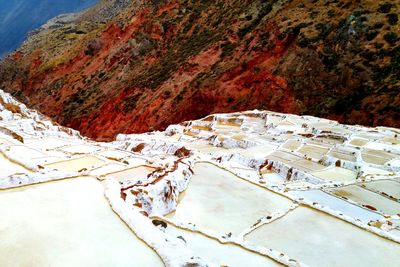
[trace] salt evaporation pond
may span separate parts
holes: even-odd
[[[143,242],[136,237],[118,216],[113,212],[103,194],[103,186],[92,177],[71,179],[38,185],[28,186],[20,188],[0,191],[0,237],[0,266],[91,266],[165,266],[157,254]]]

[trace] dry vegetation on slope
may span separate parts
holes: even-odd
[[[326,117],[348,123],[358,123],[368,125],[384,125],[400,127],[400,49],[398,16],[400,1],[333,1],[267,0],[225,1],[163,0],[144,1],[115,0],[101,2],[98,6],[79,17],[75,22],[44,30],[34,35],[16,52],[0,64],[0,87],[64,125],[80,130],[84,135],[101,140],[110,140],[118,133],[142,132],[154,129],[162,129],[170,124],[219,112],[229,112],[254,108]]]

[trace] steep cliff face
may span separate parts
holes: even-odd
[[[202,117],[210,113],[229,112],[254,108],[326,117],[344,122],[371,125],[384,125],[400,127],[400,49],[398,16],[400,1],[304,1],[296,0],[196,1],[192,0],[150,1],[105,1],[70,23],[44,29],[34,35],[15,53],[0,64],[0,88],[9,92],[30,106],[38,109],[62,124],[79,130],[85,135],[100,140],[110,140],[118,133],[132,133],[164,128],[169,124]]]

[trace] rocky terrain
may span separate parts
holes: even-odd
[[[257,108],[290,113],[315,115],[351,124],[400,126],[399,72],[400,68],[400,32],[398,18],[400,1],[297,0],[195,1],[189,0],[151,1],[105,0],[71,22],[43,29],[35,34],[16,52],[3,61],[0,66],[0,87],[31,107],[39,110],[61,124],[79,130],[84,135],[99,140],[110,140],[118,133],[137,133],[158,129],[165,129],[168,125],[190,119],[196,119],[212,113],[237,111]]]
[[[186,267],[191,266],[252,266],[297,266],[397,266],[400,249],[400,129],[381,127],[372,128],[344,125],[331,120],[263,111],[250,111],[226,114],[214,114],[199,120],[169,126],[166,131],[141,134],[119,135],[113,142],[101,143],[82,137],[77,131],[56,125],[44,116],[27,108],[9,95],[0,90],[0,246],[0,266],[150,266]]]

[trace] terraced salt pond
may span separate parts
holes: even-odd
[[[69,144],[68,140],[64,140],[55,138],[46,138],[42,139],[34,139],[30,141],[26,142],[31,147],[44,150],[50,149],[54,149],[60,147],[65,146]]]
[[[18,164],[11,161],[5,157],[4,156],[1,152],[0,154],[0,179],[8,176],[15,173],[27,173],[31,172],[27,169]]]
[[[257,253],[246,250],[234,244],[222,244],[218,241],[198,233],[186,230],[176,227],[170,224],[168,224],[165,230],[166,233],[181,240],[188,247],[208,262],[212,262],[219,266],[240,267],[245,266],[258,267],[283,266],[267,257],[261,255]]]
[[[0,225],[0,266],[28,266],[32,267],[53,266],[158,266],[165,266],[157,254],[144,243],[136,237],[111,209],[103,194],[104,190],[101,183],[92,178],[76,178],[56,182],[0,191],[0,212],[1,216]]]
[[[129,166],[127,165],[115,162],[112,163],[109,163],[107,164],[94,169],[90,172],[91,175],[100,177],[98,178],[100,179],[104,179],[104,176],[108,174],[124,170],[125,169],[129,168]]]
[[[395,215],[400,213],[400,203],[370,191],[358,186],[352,185],[344,187],[338,189],[331,189],[327,191],[335,195],[349,200],[355,203],[366,207],[370,209],[375,210],[382,212],[387,215]]]
[[[35,149],[30,148],[25,146],[19,145],[15,145],[13,146],[9,146],[8,151],[7,149],[8,153],[9,153],[13,155],[19,155],[19,157],[30,158],[34,158],[46,156],[45,154]]]
[[[145,180],[149,174],[155,170],[155,168],[147,166],[138,166],[132,168],[117,172],[111,173],[105,176],[104,178],[110,178],[114,179],[118,181],[131,180],[129,181],[133,182],[141,180]]]
[[[376,212],[370,210],[366,208],[359,207],[359,206],[348,202],[344,200],[333,195],[327,193],[320,190],[309,190],[307,191],[291,191],[291,193],[299,197],[302,197],[311,201],[315,203],[318,203],[324,206],[330,207],[330,208],[350,217],[360,220],[366,223],[370,221],[382,220],[383,216]]]
[[[380,181],[376,181],[368,183],[362,184],[363,187],[374,192],[380,193],[381,194],[390,198],[397,199],[395,200],[400,201],[400,183],[395,181],[389,180],[382,180]]]
[[[268,216],[272,216],[274,212],[287,210],[293,203],[288,199],[284,197],[250,183],[239,178],[233,174],[209,163],[197,163],[194,168],[194,175],[191,180],[187,189],[181,197],[178,205],[176,211],[168,215],[172,220],[178,222],[195,224],[198,228],[211,230],[223,235],[227,234],[232,235],[237,235],[263,217]]]
[[[313,175],[317,177],[325,180],[338,181],[355,181],[357,174],[356,172],[346,169],[333,166],[332,166],[323,170],[311,172]]]
[[[83,156],[85,157],[81,157],[48,164],[45,166],[51,169],[55,169],[63,171],[74,171],[76,172],[84,170],[91,170],[98,167],[102,166],[105,162],[99,158],[94,156]]]
[[[333,266],[337,267],[348,266],[356,267],[375,266],[395,267],[399,265],[400,246],[396,243],[385,239],[363,230],[355,226],[313,209],[300,206],[283,217],[277,220],[262,226],[246,236],[246,240],[253,243],[271,248],[287,253],[293,257],[310,266]]]

